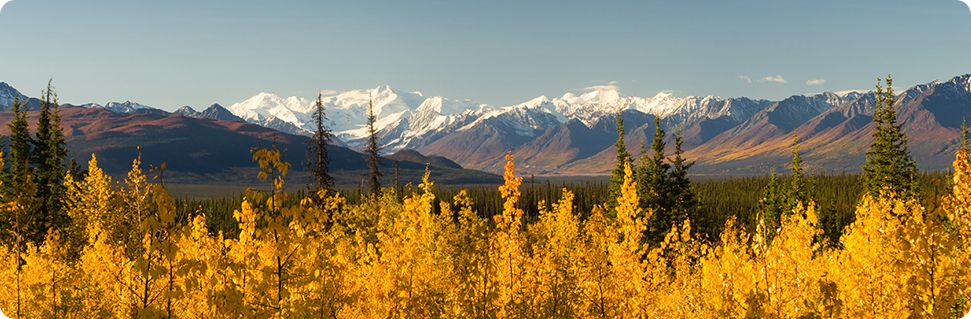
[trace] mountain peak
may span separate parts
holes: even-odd
[[[137,112],[142,110],[152,112],[157,111],[161,111],[156,108],[141,104],[129,100],[124,102],[110,102],[103,106],[95,104],[92,106],[97,107],[101,107],[109,111],[117,113],[128,114]]]
[[[181,107],[175,111],[173,113],[185,115],[194,114],[198,112],[195,109],[190,106],[186,105]]]
[[[373,91],[378,92],[393,92],[398,91],[390,85],[386,84],[384,85],[380,85],[376,87]]]
[[[592,90],[588,90],[579,96],[580,100],[586,103],[600,103],[604,104],[609,103],[616,103],[621,102],[622,98],[620,94],[619,89],[615,86],[599,86]]]

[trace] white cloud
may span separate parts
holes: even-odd
[[[5,6],[7,4],[13,0],[0,0],[0,13],[2,13],[2,10]]]
[[[812,79],[806,81],[805,84],[809,86],[817,86],[825,84],[827,81],[824,79]]]
[[[959,1],[964,3],[970,10],[971,8],[971,0],[959,0]]]
[[[748,76],[744,75],[738,75],[736,78],[740,80],[749,84],[753,83],[752,82],[752,79]]]
[[[597,85],[584,88],[584,91],[603,91],[618,90],[618,92],[620,88],[619,86],[619,82],[615,81],[611,81],[604,85]]]
[[[773,75],[775,76],[768,75],[770,76],[764,76],[761,80],[760,82],[765,83],[776,83],[783,84],[787,83],[787,82],[783,76],[779,75]]]

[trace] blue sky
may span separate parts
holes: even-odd
[[[559,96],[565,92],[615,81],[627,95],[651,95],[668,89],[678,95],[744,96],[776,99],[795,94],[873,87],[876,77],[892,72],[900,87],[971,73],[971,10],[957,0],[765,0],[571,1],[326,1],[104,0],[13,0],[0,13],[0,78],[29,95],[37,96],[48,78],[53,77],[63,102],[80,103],[132,100],[169,110],[185,105],[203,107],[214,102],[232,104],[262,91],[283,95],[314,96],[318,90],[344,90],[389,84],[397,88],[500,105],[518,103],[539,95]]]

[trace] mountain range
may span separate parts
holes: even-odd
[[[662,127],[668,132],[668,147],[672,148],[674,132],[682,134],[687,157],[697,162],[692,171],[697,174],[764,174],[773,169],[781,169],[789,160],[794,133],[798,138],[800,151],[809,169],[821,173],[857,172],[871,140],[874,93],[858,91],[829,92],[793,96],[777,101],[742,97],[730,98],[699,96],[679,97],[665,91],[651,97],[623,96],[617,86],[594,87],[556,97],[541,96],[524,102],[502,107],[399,90],[388,86],[334,93],[322,97],[330,126],[340,140],[353,149],[361,149],[366,137],[364,116],[369,100],[374,102],[380,146],[386,152],[414,149],[426,154],[444,156],[465,167],[494,172],[501,171],[501,156],[507,151],[513,153],[526,173],[542,175],[596,175],[609,173],[615,157],[616,113],[624,116],[627,147],[637,154],[643,145],[650,145],[654,132],[654,117],[660,118]],[[899,120],[910,137],[911,149],[921,168],[927,170],[947,169],[957,147],[961,121],[971,115],[971,75],[961,75],[946,81],[936,81],[911,87],[899,93],[896,106]],[[295,97],[280,97],[266,92],[231,105],[228,109],[246,121],[277,129],[287,122],[285,132],[307,134],[312,128],[310,117],[315,101]]]
[[[287,180],[293,185],[307,185],[311,179],[305,167],[309,137],[289,134],[246,122],[216,104],[199,113],[187,107],[171,113],[132,102],[117,103],[74,105],[66,104],[61,106],[60,113],[70,157],[83,165],[96,153],[100,168],[120,179],[131,167],[132,160],[140,154],[145,169],[165,163],[167,168],[162,176],[166,182],[183,184],[260,185],[250,151],[254,147],[276,147],[283,151],[283,159],[292,165]],[[382,182],[387,185],[393,182],[393,167],[399,166],[400,184],[419,182],[427,164],[437,182],[449,184],[498,183],[501,179],[497,175],[466,169],[455,163],[436,156],[427,156],[408,149],[379,159],[379,167],[386,174]],[[328,149],[331,171],[339,185],[358,185],[367,169],[363,154],[338,145],[331,145]],[[6,97],[14,97],[25,101],[24,96],[8,85],[0,83],[0,109],[0,123],[8,123],[12,117]],[[33,130],[37,120],[36,108],[30,108],[28,120]],[[0,135],[9,136],[10,131],[8,125],[0,125]]]
[[[365,113],[369,102],[374,104],[380,146],[384,154],[426,163],[432,158],[443,167],[453,166],[496,173],[501,170],[503,153],[512,152],[525,175],[604,175],[614,166],[617,113],[624,118],[627,147],[636,155],[653,139],[655,117],[668,133],[669,152],[675,131],[683,136],[687,157],[695,162],[692,173],[710,175],[737,175],[764,174],[773,169],[782,169],[789,160],[794,134],[799,140],[799,149],[808,169],[818,173],[857,172],[871,140],[874,92],[851,91],[796,95],[777,101],[739,97],[690,96],[682,98],[665,91],[650,97],[624,96],[615,85],[593,87],[555,97],[542,96],[509,106],[495,106],[464,99],[453,99],[400,90],[387,86],[322,95],[328,126],[336,135],[335,146],[361,150],[366,140]],[[961,121],[971,115],[971,78],[970,74],[914,86],[899,92],[896,108],[915,158],[923,170],[947,169],[958,144]],[[259,94],[226,107],[215,104],[200,112],[187,105],[171,113],[132,102],[82,105],[77,107],[86,110],[104,110],[123,120],[127,116],[235,123],[233,127],[261,127],[280,134],[280,141],[310,135],[315,100],[298,97],[283,97],[268,93]],[[24,97],[7,85],[0,83],[0,108],[15,96]],[[179,130],[171,123],[158,123],[159,130]],[[186,139],[205,139],[207,135],[196,135]]]

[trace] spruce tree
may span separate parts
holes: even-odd
[[[655,132],[651,148],[651,157],[647,159],[638,183],[639,193],[641,197],[641,206],[646,209],[653,209],[653,213],[648,223],[650,233],[648,238],[655,242],[660,242],[672,225],[679,221],[673,210],[673,203],[670,193],[670,176],[671,165],[666,161],[665,148],[665,132],[661,127],[660,118],[655,117]]]
[[[313,136],[309,143],[310,150],[309,154],[312,158],[309,162],[311,172],[314,178],[314,183],[315,190],[330,190],[334,185],[333,177],[329,173],[329,163],[327,145],[331,143],[333,136],[330,130],[324,123],[326,116],[321,94],[319,94],[316,102],[314,111],[312,115],[315,127],[315,131]]]
[[[770,240],[773,233],[780,225],[781,217],[786,211],[791,209],[786,195],[787,191],[777,175],[775,170],[773,169],[770,174],[769,182],[763,190],[758,202],[760,208],[756,218],[763,218],[765,223],[766,229],[771,231],[769,234],[765,234]],[[758,224],[758,220],[751,221],[753,225]]]
[[[373,101],[369,96],[369,102],[367,110],[367,122],[368,138],[365,151],[365,155],[368,165],[369,170],[368,177],[368,189],[371,194],[379,194],[381,185],[379,180],[382,175],[379,169],[379,162],[377,138],[377,134],[374,126],[376,119],[373,108]]]
[[[615,167],[612,172],[610,180],[608,202],[610,207],[613,207],[616,202],[616,200],[620,195],[621,187],[624,181],[624,168],[626,164],[630,164],[631,160],[631,156],[627,150],[624,140],[624,136],[625,132],[624,123],[621,112],[618,112],[616,116],[616,122],[618,138],[615,145],[616,155]]]
[[[655,131],[651,147],[651,156],[648,158],[645,153],[641,155],[646,159],[643,162],[642,176],[639,176],[639,194],[641,197],[641,206],[645,208],[653,208],[656,216],[659,210],[667,210],[671,208],[670,202],[668,184],[668,179],[671,167],[667,162],[665,152],[666,144],[664,140],[666,133],[661,127],[659,118],[655,116]]]
[[[13,118],[8,124],[11,131],[10,142],[10,161],[11,183],[7,187],[12,187],[15,192],[19,184],[23,183],[30,171],[31,152],[32,138],[28,130],[28,125],[26,117],[25,105],[19,99],[15,99],[12,105]]]
[[[788,199],[790,202],[790,208],[794,208],[798,202],[806,204],[809,199],[809,190],[804,176],[799,148],[798,135],[794,132],[793,137],[791,169],[790,186],[788,192]]]
[[[770,240],[774,235],[774,230],[781,226],[781,216],[790,214],[799,203],[807,204],[810,199],[809,192],[809,187],[804,176],[801,159],[798,146],[798,137],[794,131],[793,139],[791,167],[791,173],[787,184],[779,180],[774,170],[771,174],[769,183],[764,190],[759,202],[761,216],[764,218],[768,233],[766,234]]]
[[[399,196],[401,195],[400,172],[400,164],[398,160],[394,160],[392,164],[394,189],[395,189],[395,193]],[[426,162],[426,170],[428,170],[428,165]]]
[[[37,211],[44,224],[43,234],[50,228],[60,229],[68,224],[68,217],[62,208],[62,198],[64,193],[63,178],[66,171],[64,161],[67,154],[63,132],[61,127],[57,94],[53,90],[52,81],[48,81],[47,89],[43,92],[38,118],[36,137],[32,140],[33,146],[31,158],[32,166],[36,168],[35,178],[36,184]]]
[[[675,135],[675,148],[674,157],[672,161],[672,170],[670,174],[670,184],[669,195],[673,204],[673,209],[678,212],[680,217],[690,219],[694,225],[700,225],[704,223],[700,218],[697,208],[698,200],[694,190],[688,177],[688,171],[695,162],[689,162],[684,158],[682,146],[683,142],[683,137],[680,132]]]
[[[16,98],[12,105],[13,118],[8,124],[11,131],[9,148],[10,164],[7,174],[8,179],[5,183],[6,198],[15,198],[17,202],[15,209],[15,216],[17,231],[16,236],[35,243],[41,243],[45,234],[39,230],[44,228],[45,217],[34,213],[37,206],[35,192],[36,192],[34,170],[31,166],[33,140],[30,134],[26,116],[25,103]]]
[[[872,134],[874,140],[866,154],[866,161],[863,166],[863,178],[866,192],[874,196],[882,196],[890,194],[906,198],[917,197],[918,191],[916,178],[917,174],[916,164],[910,154],[907,143],[907,139],[901,125],[897,123],[896,114],[894,107],[896,100],[892,86],[893,80],[889,75],[885,82],[886,88],[882,87],[879,78],[876,88],[876,102],[873,120],[875,127]]]
[[[963,120],[962,123],[960,130],[961,131],[960,144],[960,150],[966,153],[969,152],[968,129],[966,121],[967,120]]]

